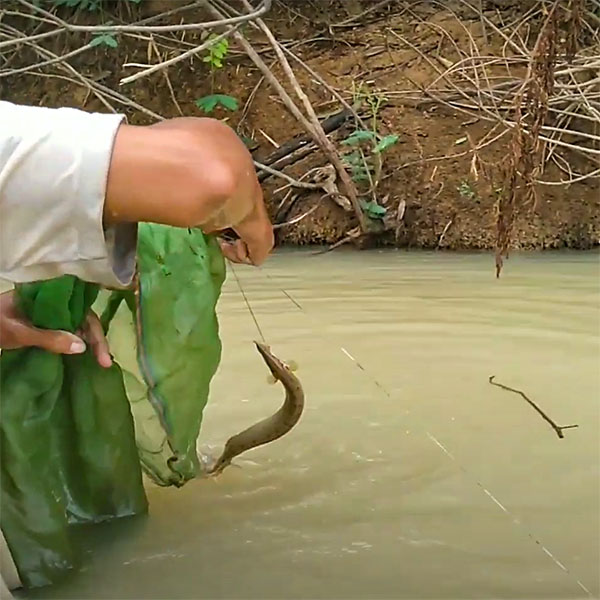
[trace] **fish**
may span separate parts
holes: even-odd
[[[285,399],[278,411],[228,439],[220,456],[215,463],[205,470],[205,476],[214,477],[220,475],[225,468],[229,466],[234,458],[251,449],[275,441],[289,432],[299,421],[303,413],[305,402],[305,395],[301,382],[294,373],[291,366],[275,356],[267,344],[256,341],[254,343],[258,352],[266,364],[272,376],[282,384],[285,390]]]

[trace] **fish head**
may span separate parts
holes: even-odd
[[[273,355],[268,345],[262,342],[255,341],[255,344],[259,353],[267,365],[273,376],[278,380],[282,372],[289,372],[291,371],[288,365],[283,361]]]

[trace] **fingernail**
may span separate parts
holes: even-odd
[[[69,348],[69,353],[72,354],[80,354],[86,351],[86,346],[84,342],[80,340],[78,340],[73,342],[72,343]]]
[[[112,360],[110,355],[108,354],[103,354],[98,360],[99,364],[103,367],[106,368],[110,368],[112,365]]]

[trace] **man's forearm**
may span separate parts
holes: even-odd
[[[204,144],[186,131],[161,128],[122,125],[116,136],[108,177],[103,219],[107,225],[126,222],[152,222],[184,227],[197,226],[208,220],[215,211],[222,207],[232,190],[231,175],[223,164],[219,164],[211,155],[209,143]]]
[[[179,118],[146,127],[134,127],[123,125],[117,134],[109,172],[104,214],[105,224],[144,221],[184,227],[200,227],[208,233],[232,227],[238,232],[246,249],[238,248],[234,253],[229,246],[223,247],[227,257],[234,261],[262,264],[273,247],[273,231],[266,210],[261,189],[250,153],[232,129],[215,119]]]

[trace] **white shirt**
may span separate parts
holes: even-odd
[[[108,172],[116,132],[125,119],[124,115],[92,113],[70,108],[55,109],[17,105],[0,100],[0,278],[19,283],[48,279],[67,274],[75,275],[83,280],[117,288],[130,285],[135,269],[135,254],[137,239],[137,224],[127,224],[104,228],[102,220]]]

